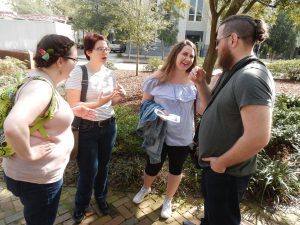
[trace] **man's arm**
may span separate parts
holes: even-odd
[[[196,104],[196,112],[202,115],[204,112],[207,106],[211,96],[211,92],[209,87],[206,82],[207,81],[204,81],[200,84],[195,84],[196,88],[197,88],[198,94]]]
[[[205,77],[206,77],[206,73],[203,69],[199,67],[195,67],[190,73],[189,76],[190,78],[194,83],[197,89],[198,93],[196,104],[196,112],[202,114],[206,108],[209,101],[211,95],[211,91],[208,85],[207,85]]]
[[[222,155],[218,157],[210,157],[201,159],[204,161],[210,161],[211,168],[216,172],[220,173],[224,173],[227,168],[234,165],[238,164],[249,159],[255,155],[265,147],[268,143],[270,139],[271,134],[272,116],[272,110],[269,106],[261,105],[249,105],[241,108],[241,114],[244,130],[243,134],[237,141],[227,152]]]

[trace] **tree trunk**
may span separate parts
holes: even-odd
[[[210,82],[212,73],[217,57],[217,53],[215,49],[215,42],[217,26],[218,17],[212,17],[211,26],[210,38],[210,42],[208,50],[204,61],[203,67],[207,74],[207,75],[206,79],[209,84]]]
[[[138,46],[136,46],[137,48],[136,62],[136,76],[138,76],[138,72],[139,62],[139,55],[140,47]]]
[[[162,60],[163,60],[165,55],[164,48],[164,42],[162,38],[161,42],[162,48]]]
[[[231,1],[231,3],[226,13],[222,14],[226,7],[224,4],[230,3],[225,1],[223,5],[220,6],[222,7],[219,7],[215,4],[219,3],[214,1],[215,0],[211,0],[209,1],[212,17],[211,25],[210,38],[210,42],[208,50],[203,66],[207,73],[207,75],[206,79],[209,84],[210,82],[213,69],[213,68],[217,58],[217,52],[215,49],[215,41],[218,21],[221,15],[223,15],[222,20],[228,17],[228,16],[235,15],[239,10],[245,1],[246,0],[235,0]],[[217,8],[221,9],[217,12]]]
[[[243,10],[242,14],[244,14],[248,13],[253,6],[257,1],[258,0],[253,0],[249,3],[248,4],[244,10]]]
[[[131,40],[130,39],[129,46],[128,57],[130,60],[131,56],[132,44]]]
[[[235,0],[233,1],[232,1],[229,7],[229,8],[225,14],[222,18],[223,19],[224,19],[232,15],[236,15],[241,8],[243,4],[246,0]],[[249,10],[252,8],[247,9]]]
[[[296,51],[296,47],[294,47],[291,51],[289,57],[289,59],[291,59],[295,58],[296,53],[295,55]]]

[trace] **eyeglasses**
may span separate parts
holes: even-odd
[[[231,34],[228,35],[224,37],[222,37],[218,39],[216,37],[215,42],[215,47],[217,47],[220,41],[221,40],[227,38],[231,36]]]
[[[66,57],[63,58],[68,59],[69,59],[73,61],[75,63],[76,63],[78,62],[78,58]]]
[[[92,50],[98,51],[102,53],[106,52],[110,52],[112,50],[108,47],[99,47]]]

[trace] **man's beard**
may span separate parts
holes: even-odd
[[[230,70],[233,65],[234,59],[233,55],[232,54],[229,50],[228,47],[225,47],[222,52],[221,51],[219,55],[218,58],[219,56],[218,63],[219,67],[222,68],[223,72],[228,71]]]

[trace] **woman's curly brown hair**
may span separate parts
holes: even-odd
[[[70,49],[76,44],[72,40],[65,36],[61,35],[54,34],[50,34],[43,37],[37,45],[37,46],[34,58],[35,64],[36,67],[41,68],[43,67],[46,68],[50,66],[56,62],[59,58],[60,57],[66,57],[70,55]],[[47,52],[48,49],[49,59],[45,60],[42,56],[44,56],[39,52],[41,49]],[[49,50],[50,48],[51,50],[50,52]]]

